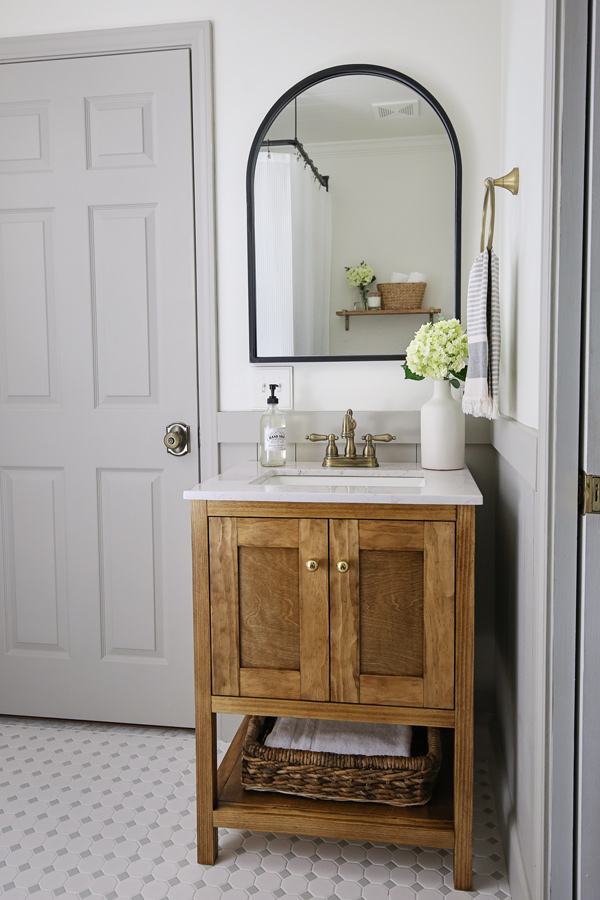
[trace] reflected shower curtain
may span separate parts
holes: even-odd
[[[255,176],[255,235],[257,346],[258,356],[293,356],[293,296],[290,168],[287,155],[272,154],[269,159],[262,151],[258,157]]]
[[[270,159],[265,152],[258,155],[255,179],[255,210],[258,356],[320,356],[329,354],[329,309],[331,264],[331,196],[315,182],[311,173],[292,153],[271,153]]]

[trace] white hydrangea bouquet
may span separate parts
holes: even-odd
[[[447,320],[442,319],[434,323],[426,323],[417,331],[406,352],[406,361],[403,365],[405,378],[420,381],[427,377],[437,381],[448,380],[455,389],[465,380],[467,369],[468,345],[467,336],[458,320],[454,318]]]
[[[365,263],[364,259],[360,264],[352,267],[345,267],[347,281],[353,287],[358,287],[360,292],[362,305],[366,309],[366,302],[367,286],[373,282],[376,277],[373,268]]]

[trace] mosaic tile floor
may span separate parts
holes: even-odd
[[[91,898],[147,900],[273,900],[277,898],[348,900],[449,900],[471,897],[511,900],[486,766],[476,766],[474,853],[474,892],[465,893],[452,890],[452,853],[382,844],[221,830],[218,864],[210,868],[195,864],[194,742],[192,732],[0,717],[0,895],[3,900]]]

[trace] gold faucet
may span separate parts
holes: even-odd
[[[355,442],[355,436],[356,422],[353,418],[353,410],[349,408],[343,418],[341,435],[346,441],[344,455],[340,457],[336,441],[340,438],[332,433],[327,435],[319,434],[312,434],[306,435],[306,439],[312,442],[326,440],[328,443],[322,465],[326,467],[378,467],[379,463],[376,457],[373,443],[377,441],[384,442],[389,442],[396,439],[396,436],[390,434],[374,435],[368,433],[361,438],[365,443],[362,455],[357,457]]]

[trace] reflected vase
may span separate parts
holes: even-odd
[[[433,397],[422,405],[421,412],[421,464],[423,468],[435,470],[452,470],[464,468],[465,459],[465,418],[460,402],[452,397],[450,381],[445,380],[434,380]]]
[[[354,310],[360,311],[368,308],[367,300],[367,296],[368,290],[367,286],[359,286],[360,299],[354,302]]]

